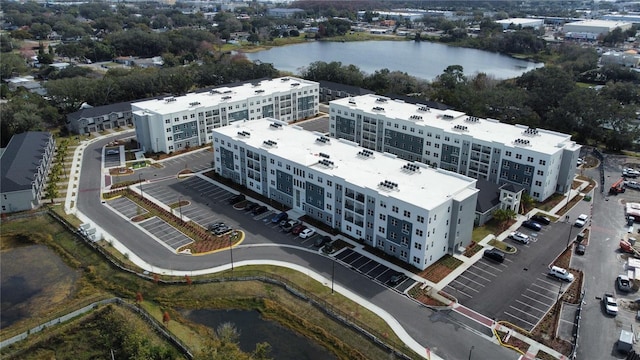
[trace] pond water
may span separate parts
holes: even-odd
[[[253,352],[257,343],[266,342],[271,345],[270,358],[281,360],[324,360],[337,359],[334,355],[322,347],[275,322],[262,319],[258,311],[234,310],[221,310],[200,309],[196,310],[184,310],[183,315],[188,319],[199,324],[205,325],[215,331],[218,326],[224,323],[232,323],[239,332],[239,346],[245,352]]]
[[[7,250],[1,253],[2,260],[0,264],[0,292],[2,296],[0,307],[0,328],[5,328],[21,320],[38,315],[52,309],[67,298],[73,290],[75,282],[79,276],[77,272],[70,268],[59,258],[57,254],[44,245],[30,245]]]
[[[246,53],[247,58],[253,61],[258,60],[264,63],[272,63],[276,69],[297,74],[311,63],[316,61],[331,62],[335,61],[341,62],[343,66],[353,64],[367,74],[372,74],[377,70],[386,68],[392,71],[401,71],[415,77],[430,81],[442,73],[450,65],[463,65],[464,75],[471,76],[480,72],[485,73],[497,79],[504,79],[517,77],[528,71],[544,66],[544,64],[531,62],[496,53],[474,49],[450,46],[432,42],[390,41],[335,42],[313,41],[307,43],[276,47],[267,50],[251,53]]]

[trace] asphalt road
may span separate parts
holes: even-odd
[[[467,359],[473,346],[473,359],[519,359],[519,354],[489,341],[470,326],[466,326],[459,316],[447,311],[436,312],[419,305],[407,297],[376,283],[356,272],[342,266],[335,266],[335,281],[339,284],[387,311],[399,321],[414,339],[444,359],[449,360]],[[174,254],[102,204],[100,199],[101,161],[102,147],[110,141],[123,135],[116,135],[89,145],[84,154],[79,182],[77,209],[90,218],[99,226],[121,242],[134,253],[152,266],[165,269],[189,271],[209,268],[229,262],[230,258],[226,251],[205,256],[191,256]],[[255,259],[282,261],[298,264],[330,278],[331,262],[327,257],[314,252],[289,246],[243,246],[233,250],[234,263]],[[251,237],[264,237],[256,245],[274,236],[274,232],[261,223],[239,219],[239,222]],[[140,171],[141,177],[149,179],[162,179],[175,174],[185,166],[177,163],[161,169],[149,168]]]
[[[578,359],[623,359],[624,355],[618,353],[615,349],[616,342],[622,329],[630,330],[632,325],[637,327],[637,323],[634,319],[634,314],[620,306],[619,314],[614,318],[605,315],[600,299],[605,291],[615,293],[617,298],[632,300],[640,297],[638,293],[622,294],[618,293],[615,288],[615,278],[625,270],[626,255],[621,254],[618,248],[619,239],[626,233],[623,201],[630,201],[640,202],[640,191],[629,189],[623,194],[608,196],[608,190],[612,183],[620,178],[621,170],[628,161],[639,163],[623,156],[605,156],[605,176],[604,193],[601,193],[599,188],[595,190],[591,235],[586,253],[583,257],[574,257],[572,266],[583,269],[585,273],[585,302],[583,308],[577,351]],[[596,179],[601,179],[597,169],[587,169],[584,174]],[[640,224],[636,223],[634,228],[638,229]]]

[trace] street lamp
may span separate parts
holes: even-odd
[[[229,236],[230,250],[231,265],[231,269],[232,273],[234,269],[233,258],[233,241],[235,241],[237,234],[237,232],[235,231]]]
[[[178,200],[179,210],[180,216],[180,220],[183,221],[183,219],[181,207],[181,196],[178,197],[179,202]]]
[[[143,196],[143,191],[142,182],[141,175],[139,172],[139,178],[140,194],[142,198]]]
[[[468,360],[471,360],[472,351],[474,350],[474,346],[471,346],[469,353]]]
[[[335,261],[332,257],[331,259],[332,263],[332,270],[331,287],[331,292],[333,295],[334,291],[334,287],[335,269]]]
[[[570,222],[570,218],[567,214],[565,217],[567,223],[569,224],[570,228],[569,234],[567,242],[567,249],[570,246],[571,238],[572,231],[573,227]]]

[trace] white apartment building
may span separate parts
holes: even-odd
[[[276,118],[287,123],[317,115],[319,106],[319,83],[291,77],[285,77],[228,87],[220,87],[207,92],[193,93],[182,96],[148,100],[132,103],[131,105],[137,140],[144,151],[169,153],[186,148],[206,144],[212,142],[212,130],[238,121],[260,119],[265,117]]]
[[[214,168],[216,173],[268,198],[272,199],[354,238],[358,239],[420,269],[424,269],[446,254],[470,244],[477,198],[476,180],[459,174],[404,160],[392,154],[375,152],[343,139],[331,139],[319,133],[307,131],[298,126],[272,119],[252,120],[213,130]]]
[[[526,192],[539,201],[543,201],[555,193],[565,193],[570,189],[575,173],[580,146],[571,140],[570,135],[547,130],[530,128],[520,125],[510,125],[491,119],[481,119],[458,111],[431,109],[424,105],[407,103],[375,95],[365,95],[335,100],[330,102],[330,136],[353,141],[368,149],[396,154],[400,158],[411,161],[417,161],[474,178],[487,180],[499,184],[511,183],[523,186]]]

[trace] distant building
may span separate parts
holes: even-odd
[[[67,115],[67,128],[70,132],[82,135],[100,131],[118,128],[124,126],[132,126],[133,122],[130,102],[119,103],[95,107],[86,105],[80,110]]]
[[[584,20],[582,21],[572,22],[564,25],[563,29],[566,38],[585,38],[590,39],[594,37],[596,38],[600,35],[605,35],[607,34],[616,28],[620,28],[623,31],[630,29],[633,23],[628,22],[597,20]],[[587,34],[591,34],[591,36],[585,35]]]
[[[474,219],[473,215],[478,191],[475,186],[475,179],[419,163],[408,162],[393,155],[367,150],[350,141],[333,139],[272,119],[259,119],[213,130],[214,169],[217,174],[290,208],[292,213],[303,214],[404,262],[423,270],[442,257],[470,244]]]
[[[49,132],[26,132],[13,136],[0,156],[0,213],[9,213],[34,209],[39,206],[45,188],[47,176],[55,150],[55,140]]]
[[[291,18],[296,16],[296,14],[306,14],[305,10],[298,8],[272,8],[267,10],[267,15],[272,17],[285,18]]]
[[[609,51],[602,54],[600,61],[602,65],[613,64],[633,68],[640,68],[640,56],[637,51],[633,50],[628,50],[624,52]]]
[[[633,14],[619,14],[615,13],[613,14],[609,14],[601,16],[603,20],[613,21],[624,22],[628,22],[634,24],[640,24],[640,14],[637,13]]]
[[[272,117],[289,123],[314,116],[319,112],[319,83],[292,77],[285,77],[275,79],[265,80],[233,86],[226,86],[213,89],[207,92],[193,93],[182,96],[159,98],[131,103],[137,139],[144,151],[168,153],[211,143],[213,129],[230,125],[236,122]]]
[[[46,89],[43,88],[41,83],[35,80],[34,76],[26,76],[22,77],[15,77],[7,79],[4,79],[10,91],[15,91],[19,89],[19,88],[23,88],[30,92],[38,94],[42,96],[46,95]]]
[[[321,80],[319,81],[320,93],[320,102],[329,102],[329,101],[341,98],[357,96],[368,94],[373,94],[374,92],[370,90],[359,87],[347,85],[344,84]]]
[[[524,18],[508,18],[510,19],[497,20],[496,23],[501,24],[505,30],[512,26],[516,27],[540,29],[544,26],[544,19]]]

